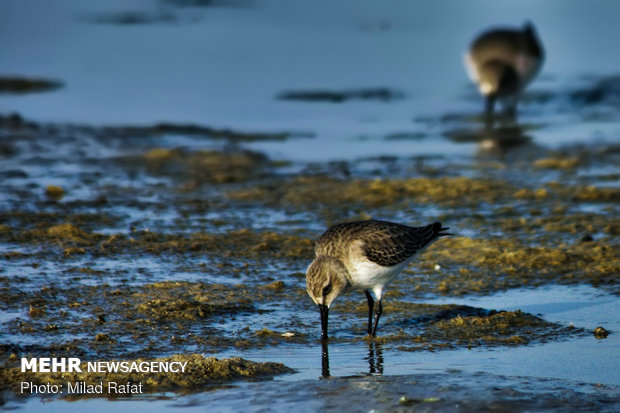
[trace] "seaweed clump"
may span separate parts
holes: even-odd
[[[189,234],[173,234],[150,231],[134,231],[130,236],[123,234],[105,235],[95,232],[90,232],[72,222],[55,223],[63,216],[49,216],[45,214],[26,216],[16,213],[0,214],[0,219],[14,219],[18,221],[19,228],[3,224],[0,228],[0,238],[12,243],[58,246],[63,248],[66,256],[77,251],[99,255],[108,255],[134,253],[151,253],[158,254],[165,252],[182,254],[189,253],[211,253],[226,257],[255,258],[263,258],[267,256],[275,258],[298,258],[307,259],[312,257],[314,243],[312,239],[294,234],[284,234],[271,231],[259,232],[248,229],[233,230],[221,233],[213,233],[197,232]],[[65,217],[81,224],[91,219],[89,214],[83,217],[76,215]],[[108,217],[93,217],[93,222],[112,219]],[[32,224],[35,228],[23,228]]]
[[[427,330],[427,334],[434,335],[440,331],[444,339],[451,339],[459,343],[497,345],[503,344],[510,345],[526,344],[531,340],[544,336],[546,332],[553,324],[549,323],[538,317],[518,311],[503,311],[499,312],[491,311],[488,315],[474,316],[476,315],[462,317],[461,315],[445,320],[441,320],[435,323]],[[435,334],[429,334],[430,330]]]
[[[144,153],[141,158],[130,160],[134,162],[143,162],[150,172],[155,174],[173,176],[194,181],[196,183],[225,183],[242,182],[268,174],[269,160],[265,155],[259,152],[247,150],[228,150],[224,151],[208,150],[189,152],[178,149],[154,148]]]
[[[491,346],[511,346],[522,345],[565,337],[575,334],[585,334],[584,330],[569,326],[562,326],[521,311],[498,311],[453,304],[445,305],[436,305],[391,301],[386,304],[386,311],[408,316],[401,323],[408,328],[401,328],[398,333],[374,338],[372,340],[379,343],[402,343],[402,349],[410,351],[427,350],[436,350],[446,348]]]
[[[313,209],[318,205],[361,205],[371,207],[385,207],[400,205],[404,202],[437,203],[449,205],[478,204],[482,201],[491,202],[497,201],[514,193],[514,188],[505,182],[482,179],[459,177],[394,179],[354,179],[342,180],[320,176],[314,177],[299,177],[275,186],[254,186],[250,188],[230,191],[228,194],[231,199],[246,201],[260,201]]]
[[[152,320],[166,321],[193,320],[203,319],[213,315],[228,315],[255,310],[248,292],[242,288],[234,289],[227,288],[221,285],[207,285],[200,283],[174,282],[170,281],[145,285],[140,292],[133,294],[132,299],[135,303],[135,310]]]
[[[458,275],[448,275],[437,284],[439,292],[455,294],[492,291],[510,287],[542,285],[549,282],[572,283],[587,282],[596,286],[602,285],[613,286],[617,284],[617,275],[620,271],[620,250],[613,244],[603,241],[578,243],[573,245],[561,244],[554,246],[532,246],[524,245],[513,239],[476,239],[461,237],[442,240],[443,248],[434,250],[434,259],[446,267],[458,267]]]

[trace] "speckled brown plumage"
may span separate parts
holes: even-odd
[[[442,228],[441,223],[437,222],[423,227],[412,227],[392,222],[376,220],[369,220],[365,221],[356,221],[334,225],[329,229],[316,241],[316,256],[325,255],[339,257],[346,256],[350,244],[355,241],[363,241],[362,251],[367,259],[379,265],[390,267],[402,263],[425,247],[436,238],[447,234],[441,232],[448,228]]]

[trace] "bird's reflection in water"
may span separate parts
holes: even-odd
[[[371,341],[368,343],[369,349],[368,359],[369,365],[369,373],[372,375],[383,375],[383,350],[382,345]]]
[[[503,159],[517,155],[533,147],[532,139],[524,133],[524,128],[519,125],[504,126],[491,128],[485,128],[480,134],[480,138],[477,153],[478,156],[491,156],[497,158]]]
[[[370,341],[368,344],[368,355],[366,358],[369,364],[369,375],[382,375],[384,369],[383,365],[384,361],[383,356],[383,349],[381,344]],[[322,354],[321,359],[322,373],[321,378],[327,378],[331,377],[329,363],[329,355],[328,340],[321,340]]]
[[[443,134],[455,143],[477,143],[478,147],[475,155],[482,158],[489,157],[505,161],[519,160],[530,156],[535,152],[539,150],[530,137],[527,132],[535,126],[531,125],[518,123],[515,118],[503,118],[499,116],[496,116],[483,122],[483,126],[472,128],[471,125],[456,127],[448,130]],[[474,124],[483,119],[473,119]],[[456,121],[463,120],[455,117]],[[468,123],[471,123],[471,118]]]

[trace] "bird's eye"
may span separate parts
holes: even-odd
[[[327,284],[323,289],[322,293],[323,297],[325,297],[331,292],[332,288],[332,284],[330,283],[331,284]]]

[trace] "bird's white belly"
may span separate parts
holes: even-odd
[[[472,81],[473,82],[477,84],[479,80],[479,69],[472,57],[470,53],[469,52],[464,55],[464,59],[466,71],[469,77]]]
[[[363,261],[355,263],[349,266],[349,271],[351,278],[351,284],[353,288],[371,291],[377,300],[381,299],[383,288],[393,280],[398,275],[401,270],[405,268],[411,259],[392,267],[387,267],[381,266],[370,261]]]
[[[529,83],[536,75],[542,65],[542,60],[524,53],[519,53],[509,58],[503,57],[502,60],[511,65],[517,72],[521,80],[521,86],[523,87]],[[480,81],[480,72],[482,64],[478,64],[471,55],[471,52],[467,52],[464,57],[465,65],[468,76],[477,85],[482,95],[487,95],[490,91],[487,85]]]

